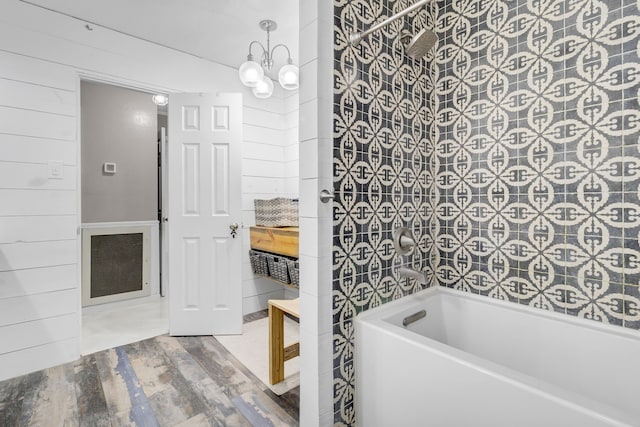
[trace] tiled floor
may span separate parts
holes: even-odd
[[[7,426],[208,426],[283,426],[298,425],[299,387],[280,396],[274,394],[236,359],[214,337],[171,337],[164,335],[83,356],[76,362],[40,371],[0,383],[0,426]],[[245,317],[245,321],[255,320],[267,314],[263,311]]]
[[[157,296],[153,296],[82,308],[82,325],[81,354],[86,355],[99,351],[135,342],[168,333],[168,299]]]

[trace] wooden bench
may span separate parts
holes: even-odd
[[[289,300],[268,300],[269,330],[269,377],[271,384],[275,384],[284,380],[284,362],[299,355],[299,341],[286,347],[284,345],[284,313],[288,313],[298,319],[300,318],[299,298]]]

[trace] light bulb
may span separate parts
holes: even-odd
[[[299,76],[299,72],[298,67],[290,63],[290,64],[285,65],[279,70],[278,77],[279,82],[281,86],[285,89],[289,90],[293,90],[298,88]]]
[[[264,76],[256,85],[252,90],[253,94],[258,98],[268,98],[272,95],[274,87],[273,82],[268,76]]]
[[[249,59],[240,66],[239,71],[239,76],[242,83],[246,86],[251,87],[255,87],[264,75],[264,71],[260,65],[256,62]]]

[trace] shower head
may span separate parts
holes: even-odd
[[[438,40],[437,35],[431,30],[424,28],[411,38],[410,33],[403,34],[402,39],[404,42],[410,38],[412,39],[406,43],[406,53],[411,57],[415,59],[419,59],[425,56],[429,50],[434,47]]]

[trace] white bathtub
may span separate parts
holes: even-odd
[[[640,332],[625,329],[443,288],[435,287],[369,311],[357,316],[355,337],[356,423],[362,427],[389,426],[433,426],[441,427],[484,426],[535,427],[640,426]],[[421,310],[426,310],[427,316],[406,327],[402,326],[403,318]]]

